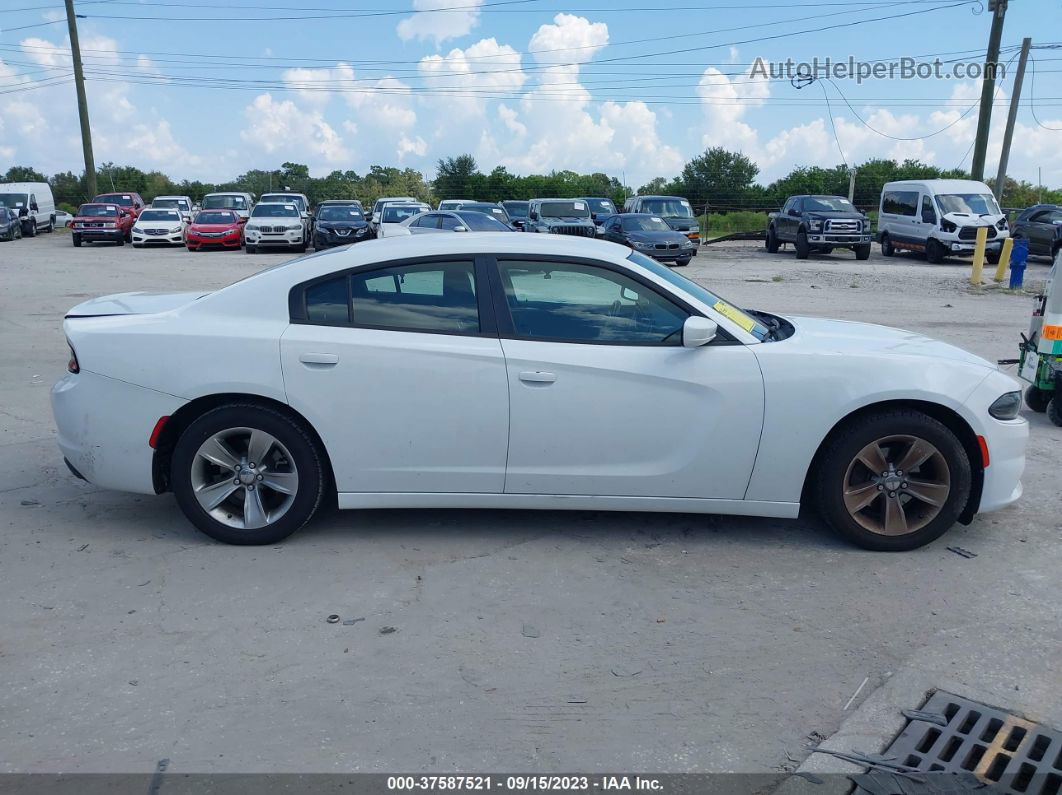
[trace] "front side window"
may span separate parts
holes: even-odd
[[[929,197],[927,196],[923,196],[921,206],[921,220],[925,223],[936,224],[936,215]]]
[[[423,212],[422,208],[411,206],[402,206],[388,205],[384,207],[382,214],[382,223],[400,223]]]
[[[508,226],[495,218],[480,212],[467,212],[461,211],[458,214],[467,228],[471,231],[507,232],[511,230]]]
[[[625,275],[606,268],[582,264],[513,260],[498,262],[502,281],[516,334],[531,339],[576,342],[639,345],[681,345],[681,330],[688,315],[684,310],[646,286]]]

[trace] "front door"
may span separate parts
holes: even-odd
[[[657,290],[601,263],[499,258],[495,290],[509,383],[511,424],[505,493],[723,498],[743,499],[752,470],[762,424],[764,399],[762,379],[754,355],[743,345],[725,341],[696,349],[681,346],[682,325],[689,313]]]
[[[452,261],[425,261],[338,274],[313,281],[295,300],[292,322],[281,338],[281,357],[288,400],[318,431],[330,456],[339,492],[502,492],[508,437],[508,390],[504,357],[491,320],[485,324],[479,313],[479,284],[472,261]]]

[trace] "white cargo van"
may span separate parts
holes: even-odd
[[[51,189],[48,183],[36,182],[32,183],[0,183],[0,204],[16,211],[21,218],[23,236],[33,237],[39,231],[54,231],[56,210]]]
[[[923,252],[930,263],[940,263],[946,256],[970,254],[974,250],[978,227],[987,227],[986,258],[993,263],[997,262],[1003,242],[1009,235],[1008,224],[991,191],[984,183],[970,180],[931,179],[890,182],[883,187],[878,218],[878,233],[882,254],[888,257],[900,250]]]

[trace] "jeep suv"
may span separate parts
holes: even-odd
[[[585,200],[550,198],[548,199],[531,199],[528,209],[528,219],[523,230],[530,232],[561,234],[589,237],[595,237],[597,227],[592,219],[589,207]]]
[[[789,243],[793,245],[798,259],[806,259],[811,251],[830,253],[835,248],[847,248],[853,250],[858,260],[868,260],[871,248],[870,221],[843,196],[799,195],[788,198],[781,212],[769,214],[766,235],[766,250],[774,254],[782,245]]]

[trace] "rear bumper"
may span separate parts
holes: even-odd
[[[146,494],[156,494],[152,474],[153,450],[148,443],[153,428],[161,417],[172,415],[186,400],[89,372],[83,371],[78,374],[66,374],[51,390],[51,402],[58,433],[58,444],[69,468],[85,480],[103,488]]]

